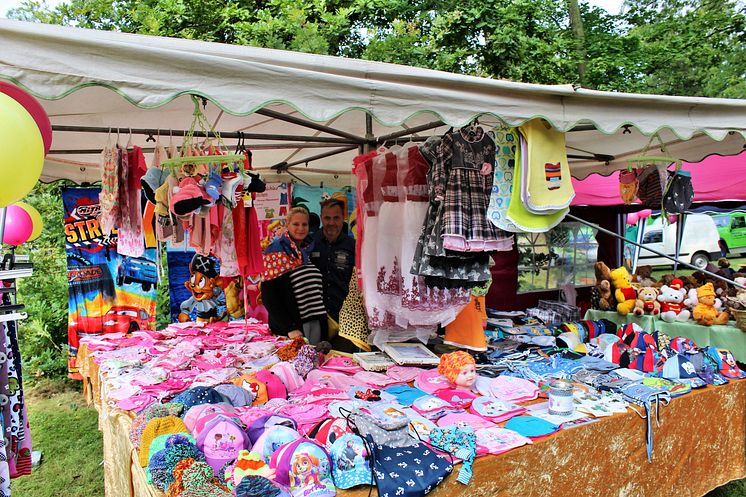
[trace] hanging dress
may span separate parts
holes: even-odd
[[[422,276],[428,287],[440,289],[457,288],[464,290],[460,296],[466,299],[464,304],[468,302],[470,294],[468,288],[482,284],[490,279],[489,265],[489,255],[482,253],[469,253],[447,252],[443,245],[443,235],[444,203],[437,198],[435,177],[442,139],[438,137],[431,137],[420,148],[422,156],[430,165],[427,174],[428,196],[429,202],[415,251],[410,274]],[[440,292],[433,292],[432,298],[440,298],[434,294]]]
[[[462,129],[445,135],[439,149],[439,155],[436,161],[434,177],[436,200],[443,199],[443,244],[446,249],[461,252],[485,252],[499,250],[508,250],[512,245],[512,239],[502,234],[487,218],[487,210],[492,184],[492,167],[495,156],[495,143],[479,126],[473,133]]]

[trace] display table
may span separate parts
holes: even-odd
[[[692,321],[669,323],[651,315],[637,316],[630,314],[622,316],[615,312],[595,310],[590,309],[586,313],[584,319],[589,320],[607,319],[618,324],[636,323],[648,332],[659,331],[665,333],[671,337],[682,336],[689,338],[701,347],[711,346],[728,349],[732,352],[737,361],[746,363],[746,333],[735,326],[716,325],[712,326],[701,326]]]
[[[654,428],[653,464],[647,464],[645,445],[645,421],[631,411],[576,428],[562,431],[532,445],[519,448],[501,455],[479,458],[474,465],[474,477],[468,487],[458,483],[453,475],[431,493],[432,497],[565,496],[699,496],[732,480],[746,477],[746,380],[719,387],[708,387],[675,399],[661,411],[661,425]],[[164,495],[146,483],[144,469],[140,467],[128,436],[134,414],[110,408],[92,394],[94,390],[103,395],[96,369],[85,348],[81,347],[78,358],[87,365],[81,369],[88,386],[89,398],[101,413],[99,421],[104,440],[106,497],[158,497]],[[341,497],[368,497],[369,486],[338,492]]]

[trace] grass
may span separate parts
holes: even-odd
[[[78,384],[66,380],[60,381],[43,380],[27,390],[26,394],[32,434],[33,449],[43,451],[44,455],[41,465],[33,470],[32,474],[12,481],[12,497],[104,497],[104,489],[102,437],[97,428],[97,412],[86,405]],[[746,479],[727,484],[708,493],[706,497],[746,497]]]
[[[29,475],[12,480],[11,487],[13,497],[100,497],[104,497],[103,455],[102,438],[97,426],[97,412],[86,404],[77,382],[45,380],[36,384],[25,392],[32,436],[33,450],[43,452],[42,464]]]

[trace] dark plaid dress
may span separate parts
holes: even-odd
[[[462,251],[490,251],[495,249],[499,239],[505,238],[501,233],[488,219],[486,215],[493,182],[493,174],[482,175],[480,172],[484,163],[494,164],[495,154],[495,143],[481,128],[477,128],[472,134],[462,129],[445,135],[438,150],[438,156],[434,165],[434,173],[433,177],[436,196],[443,198],[443,236],[446,249]]]
[[[444,202],[436,200],[435,185],[435,164],[439,156],[437,151],[440,147],[441,139],[429,139],[421,148],[422,155],[431,165],[427,173],[428,193],[430,201],[416,249],[410,274],[423,276],[428,287],[445,288],[471,288],[482,284],[490,279],[489,264],[489,255],[484,253],[447,252],[443,246],[443,238]]]

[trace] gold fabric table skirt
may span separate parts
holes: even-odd
[[[500,455],[483,457],[475,460],[473,481],[467,486],[458,483],[453,475],[428,495],[435,497],[506,497],[510,496],[573,497],[677,497],[700,496],[732,480],[746,478],[746,379],[718,387],[707,387],[672,400],[668,407],[661,407],[660,426],[654,422],[654,447],[652,463],[648,465],[645,446],[646,422],[632,410],[596,422],[560,432],[550,437]],[[146,483],[144,469],[140,467],[128,436],[134,414],[111,408],[100,401],[101,387],[96,368],[84,345],[78,355],[88,399],[100,410],[99,429],[103,432],[106,497],[158,497],[164,495]],[[338,491],[339,497],[368,497],[369,487]]]

